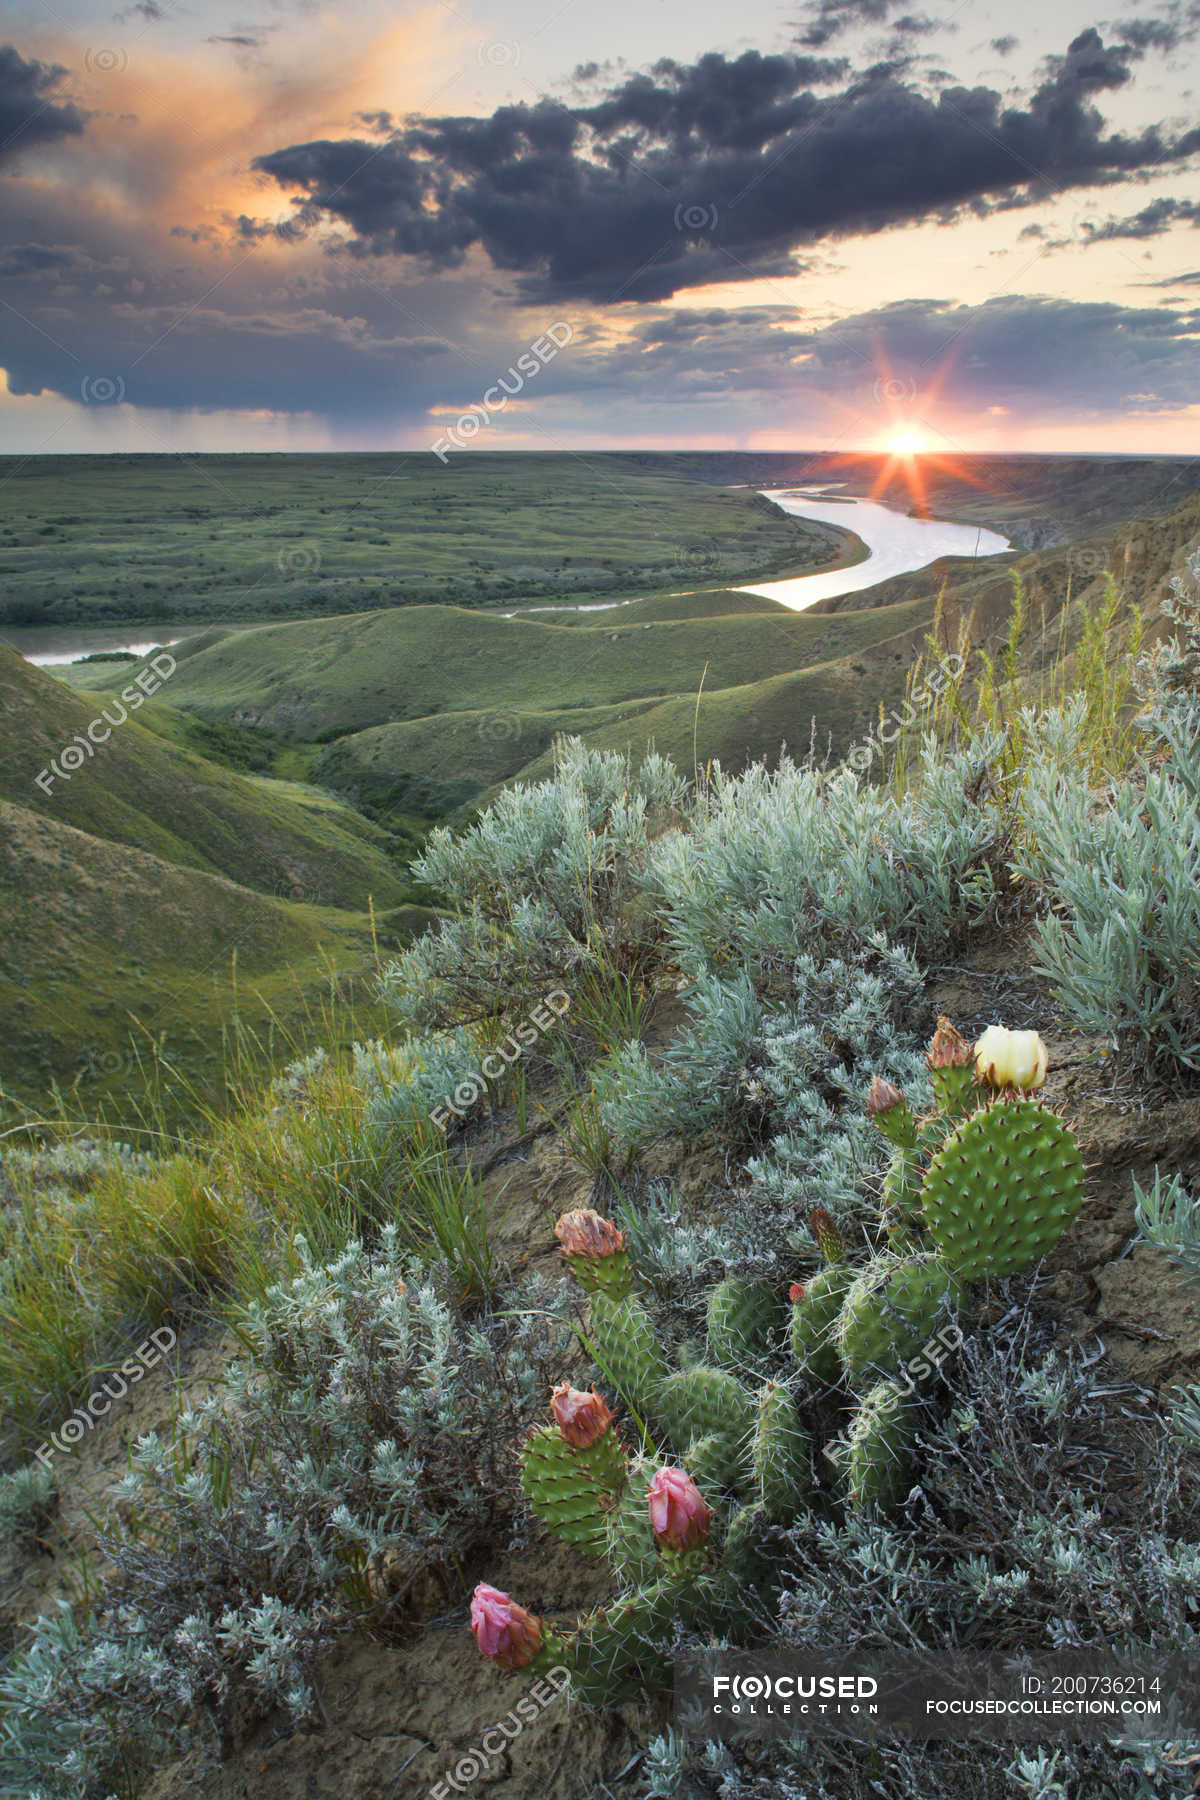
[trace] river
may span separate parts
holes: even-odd
[[[856,533],[869,551],[865,560],[839,569],[735,589],[779,601],[793,610],[802,610],[821,600],[864,589],[901,573],[917,570],[944,556],[972,558],[996,555],[1012,548],[1004,537],[980,527],[908,516],[878,502],[860,498],[826,499],[830,487],[765,491],[765,496],[789,514],[832,524]],[[97,651],[127,650],[140,657],[155,647],[172,645],[207,628],[205,623],[124,626],[0,627],[0,642],[8,643],[30,661],[44,667],[63,666]],[[638,603],[634,599],[611,602],[533,606],[506,613],[508,617],[569,611],[597,612]],[[253,624],[233,629],[253,629]]]
[[[737,589],[777,601],[795,610],[803,610],[818,601],[861,590],[903,573],[917,570],[944,556],[973,558],[997,555],[1012,548],[1007,539],[982,527],[908,516],[876,501],[858,498],[822,499],[831,489],[765,490],[765,496],[787,513],[852,530],[868,548],[866,559],[849,567]]]

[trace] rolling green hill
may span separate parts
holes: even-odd
[[[461,712],[506,718],[510,711],[559,713],[653,699],[695,697],[703,677],[706,691],[737,686],[855,652],[884,635],[894,635],[929,609],[917,601],[909,613],[885,622],[871,609],[834,618],[778,609],[712,617],[641,621],[632,607],[568,628],[539,620],[447,608],[412,608],[263,627],[223,638],[201,650],[182,645],[169,702],[209,718],[259,726],[294,742],[327,742],[353,731]]]
[[[278,1018],[284,1033],[303,1037],[307,1010],[332,987],[362,1011],[374,965],[368,919],[360,914],[283,902],[195,868],[184,869],[124,844],[105,841],[27,807],[0,800],[0,894],[5,926],[0,953],[0,1088],[22,1108],[45,1112],[51,1083],[76,1091],[79,1105],[92,1115],[106,1100],[124,1105],[141,1090],[136,1045],[151,1065],[157,1048],[189,1086],[211,1097],[219,1094],[223,1069],[222,1034],[238,1020],[265,1038]]]
[[[784,741],[795,751],[808,748],[814,718],[818,743],[842,752],[903,687],[905,673],[933,618],[932,599],[825,621],[834,629],[814,629],[816,621],[804,613],[754,622],[765,627],[740,643],[741,655],[729,653],[743,639],[737,618],[709,620],[704,633],[683,635],[670,623],[651,634],[634,623],[611,632],[576,630],[568,635],[593,653],[578,663],[580,679],[596,686],[596,666],[611,654],[614,668],[649,638],[644,680],[649,692],[617,703],[539,709],[529,705],[469,707],[346,734],[318,752],[312,775],[374,813],[389,817],[389,810],[447,813],[475,803],[502,782],[538,778],[550,768],[555,734],[583,735],[598,747],[639,752],[651,741],[690,768],[694,741],[698,758],[736,768],[752,757],[774,762]],[[654,692],[662,672],[692,677],[673,692]],[[463,701],[481,697],[470,693],[463,670]],[[557,686],[567,692],[572,671]]]
[[[79,694],[0,644],[0,796],[54,822],[155,855],[175,865],[221,875],[260,892],[329,906],[389,908],[405,900],[407,889],[386,833],[331,797],[296,784],[231,771],[172,740],[179,731],[179,713],[163,704],[169,684],[127,717],[70,779],[51,778],[47,794],[35,780],[107,707],[110,720],[120,716],[112,707],[113,665],[94,666],[108,690]],[[119,665],[118,687],[128,685],[133,665]]]

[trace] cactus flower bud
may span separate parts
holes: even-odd
[[[874,1118],[903,1104],[904,1098],[902,1091],[878,1075],[874,1075],[871,1080],[865,1105],[867,1116]]]
[[[707,1540],[713,1515],[690,1476],[680,1469],[666,1468],[658,1471],[648,1490],[649,1517],[654,1536],[660,1548],[681,1553],[701,1548]]]
[[[1013,1031],[1000,1026],[989,1026],[975,1044],[976,1073],[979,1080],[1001,1088],[1037,1089],[1042,1086],[1046,1078],[1048,1055],[1045,1044],[1036,1031]]]
[[[946,1120],[951,1120],[975,1108],[980,1098],[973,1050],[947,1017],[939,1017],[936,1030],[930,1045],[927,1061],[938,1110]]]
[[[937,1028],[931,1042],[927,1059],[930,1069],[946,1067],[961,1067],[967,1065],[972,1059],[971,1047],[949,1019],[943,1016],[938,1019]]]
[[[554,1228],[565,1257],[582,1286],[590,1293],[601,1292],[614,1301],[623,1298],[631,1291],[632,1282],[625,1233],[612,1222],[591,1209],[578,1209],[561,1215]]]
[[[505,1592],[481,1582],[475,1587],[470,1610],[470,1626],[481,1654],[506,1669],[518,1669],[528,1666],[542,1646],[543,1636],[541,1621],[513,1601]]]
[[[789,1302],[794,1306],[804,1301],[807,1291],[806,1287],[800,1283],[792,1283],[789,1288]]]
[[[555,1226],[555,1232],[565,1257],[578,1256],[597,1259],[621,1252],[625,1246],[625,1234],[610,1221],[591,1209],[578,1209],[562,1215]]]
[[[825,1262],[831,1264],[843,1261],[845,1253],[845,1245],[830,1213],[825,1208],[814,1208],[809,1217],[809,1229]]]
[[[589,1393],[577,1390],[564,1381],[552,1391],[551,1408],[562,1437],[569,1446],[576,1449],[585,1449],[595,1443],[611,1427],[613,1415],[604,1399],[593,1386]]]
[[[865,1103],[865,1111],[888,1141],[901,1148],[911,1147],[916,1141],[916,1122],[902,1091],[879,1075],[874,1075],[871,1080]]]

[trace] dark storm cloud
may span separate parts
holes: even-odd
[[[786,309],[745,309],[738,313],[679,309],[639,322],[628,350],[608,353],[591,373],[617,391],[636,392],[638,382],[681,399],[701,395],[729,405],[748,395],[800,401],[811,391],[837,398],[839,408],[860,404],[866,416],[876,410],[881,367],[914,397],[908,410],[919,419],[924,395],[930,396],[930,426],[940,418],[1003,403],[1017,416],[1069,417],[1104,411],[1136,412],[1158,404],[1189,404],[1200,380],[1199,316],[1164,307],[1135,308],[1015,295],[972,306],[922,299],[904,301],[848,317],[816,331],[804,331]],[[573,382],[586,379],[586,367],[573,362],[563,371]]]
[[[1013,35],[1004,35],[991,40],[991,49],[1000,56],[1008,56],[1019,46],[1019,40]]]
[[[820,47],[861,23],[879,24],[885,21],[889,13],[895,10],[902,0],[818,0],[818,4],[808,8],[808,16],[801,29],[798,40],[804,47]]]
[[[1119,411],[1123,413],[1193,402],[1200,376],[1200,316],[1162,307],[1131,308],[1118,305],[1005,295],[973,307],[918,300],[901,302],[841,322],[816,336],[812,343],[814,379],[827,380],[836,392],[843,378],[864,383],[882,345],[892,377],[911,382],[917,397],[913,411],[919,415],[921,393],[934,390],[935,376],[944,370],[939,389],[955,409],[1006,404],[1017,414],[1072,416]]]
[[[1115,21],[1111,27],[1112,32],[1134,55],[1143,55],[1149,51],[1169,52],[1200,34],[1200,4],[1193,0],[1175,0],[1160,17],[1148,18],[1133,17]]]
[[[1160,236],[1177,222],[1200,226],[1200,203],[1185,201],[1162,197],[1149,204],[1139,212],[1123,219],[1112,219],[1100,226],[1084,222],[1082,242],[1091,243],[1121,239],[1142,239]]]
[[[68,247],[43,245],[38,243],[15,244],[0,250],[0,275],[13,278],[69,269],[77,259],[77,253]]]
[[[82,133],[85,123],[84,116],[72,103],[54,99],[55,92],[67,72],[63,67],[24,59],[12,45],[1,45],[0,50],[0,158],[8,162],[35,146]]]
[[[1050,189],[1118,182],[1149,166],[1171,164],[1200,146],[1200,129],[1178,137],[1152,125],[1135,137],[1108,131],[1092,97],[1129,83],[1131,55],[1088,29],[1051,61],[1025,106],[1008,106],[992,88],[950,87],[932,97],[888,64],[851,79],[831,96],[814,91],[837,68],[822,58],[708,55],[690,67],[668,61],[615,87],[598,102],[572,111],[554,102],[504,106],[488,117],[431,118],[407,125],[382,145],[351,138],[293,145],[257,159],[255,167],[298,195],[306,224],[321,214],[348,229],[352,252],[422,257],[436,267],[454,267],[478,244],[498,270],[515,273],[524,298],[580,297],[595,302],[660,300],[688,287],[790,269],[790,254],[818,242],[929,218],[948,223],[966,209],[1027,205]]]

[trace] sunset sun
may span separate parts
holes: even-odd
[[[920,431],[906,428],[892,433],[888,440],[887,447],[891,455],[896,456],[909,457],[921,453],[926,447]]]

